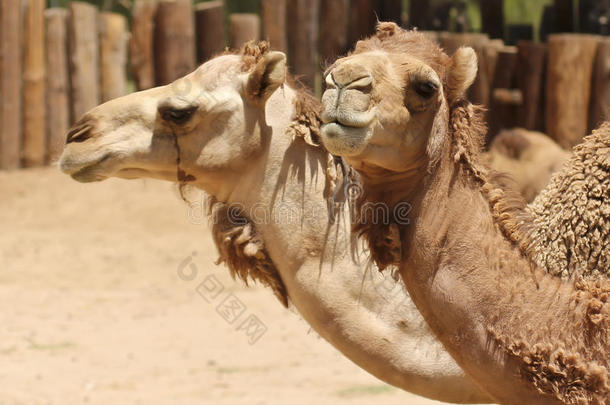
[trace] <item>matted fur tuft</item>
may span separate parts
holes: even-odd
[[[241,279],[247,286],[250,279],[261,283],[266,286],[271,288],[275,295],[285,307],[288,307],[288,295],[284,284],[275,266],[266,251],[262,238],[253,225],[234,207],[210,198],[208,204],[208,210],[210,217],[213,239],[218,249],[219,257],[217,264],[225,263],[229,269],[232,277]]]
[[[297,94],[294,103],[295,110],[292,123],[287,130],[287,135],[292,136],[294,139],[301,138],[309,145],[321,148],[320,133],[322,122],[320,116],[321,103],[314,96],[303,88],[299,88],[300,84],[296,83],[293,85],[297,90]]]
[[[371,203],[371,199],[365,197],[356,202],[355,209],[354,221],[352,225],[352,230],[359,238],[363,239],[369,251],[372,262],[378,267],[380,272],[393,267],[400,263],[402,253],[401,242],[399,227],[395,224],[390,223],[386,224],[377,224],[374,218],[369,215],[373,212],[366,209],[366,204]]]
[[[266,41],[256,41],[252,40],[243,45],[239,53],[242,57],[242,71],[246,72],[254,68],[259,61],[268,53],[271,51],[270,44]]]

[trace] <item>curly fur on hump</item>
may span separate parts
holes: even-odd
[[[538,265],[555,275],[565,279],[579,277],[589,278],[601,275],[610,276],[610,123],[605,123],[591,135],[584,138],[584,142],[575,147],[573,156],[560,172],[553,176],[550,184],[528,207],[529,214],[535,219],[530,236],[532,243],[530,250]],[[565,211],[564,207],[573,207]]]

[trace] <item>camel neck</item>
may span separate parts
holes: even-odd
[[[426,169],[428,162],[426,157],[422,154],[422,158],[419,160],[408,170],[397,172],[377,167],[361,166],[357,169],[363,184],[363,188],[365,192],[365,200],[373,202],[383,202],[392,208],[399,203],[410,203],[419,192],[421,188],[422,182],[421,173]]]
[[[406,230],[402,241],[407,244],[401,264],[401,272],[411,296],[433,330],[460,365],[502,403],[568,403],[575,398],[608,398],[608,384],[592,382],[599,377],[607,379],[610,362],[604,351],[610,335],[607,321],[594,322],[587,308],[608,292],[608,283],[564,282],[532,266],[517,247],[503,234],[492,214],[489,201],[479,185],[466,174],[460,164],[447,157],[436,174],[427,180],[416,212],[417,222]],[[598,310],[608,312],[608,305],[600,304]],[[593,368],[602,363],[602,376]],[[570,358],[578,359],[576,365],[567,364]],[[561,387],[575,387],[573,392]],[[549,375],[549,369],[557,370]]]

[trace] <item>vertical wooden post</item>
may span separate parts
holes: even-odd
[[[0,0],[0,169],[14,169],[20,167],[20,149],[22,130],[22,100],[21,96],[22,70],[22,49],[21,40],[22,36],[21,13],[21,2],[13,0]]]
[[[46,102],[47,106],[48,162],[52,163],[58,159],[62,151],[65,140],[65,135],[70,125],[69,88],[69,82],[67,26],[68,16],[67,10],[60,8],[52,8],[45,11],[45,15],[47,31],[46,39],[47,57],[47,97]]]
[[[510,89],[516,87],[516,82],[515,67],[517,59],[517,48],[510,46],[505,46],[499,50],[496,65],[496,67],[492,83],[492,88],[503,88]]]
[[[496,67],[498,57],[498,53],[505,47],[503,40],[499,39],[493,39],[484,47],[482,52],[485,62],[486,74],[488,78],[490,85],[493,83]]]
[[[88,111],[99,104],[100,100],[99,67],[98,15],[97,8],[93,5],[82,2],[70,2],[70,9],[71,13],[69,21],[70,55],[72,102],[72,119],[75,121]]]
[[[518,109],[521,106],[515,102],[515,96],[516,80],[515,67],[517,59],[517,49],[514,47],[503,47],[498,52],[495,71],[493,76],[490,106],[489,133],[490,140],[502,129],[508,129],[516,126]]]
[[[102,103],[112,99],[120,97],[126,94],[127,39],[128,41],[127,28],[127,20],[123,15],[115,13],[105,12],[100,15],[100,50],[101,72],[101,89]]]
[[[591,113],[589,125],[589,132],[598,127],[601,122],[610,119],[610,39],[604,37],[599,43],[593,73],[591,108]]]
[[[283,52],[287,52],[286,19],[287,21],[287,0],[261,0],[261,12],[263,32],[263,38],[271,43],[272,48]]]
[[[375,6],[373,0],[352,0],[351,3],[350,22],[349,29],[348,44],[350,48],[359,40],[367,37],[375,33],[376,18],[375,11]]]
[[[24,45],[23,102],[26,107],[23,111],[23,137],[22,154],[24,167],[42,166],[45,162],[46,152],[46,112],[45,93],[46,81],[44,10],[46,6],[46,0],[28,0],[24,30]]]
[[[326,0],[321,2],[320,19],[320,39],[320,50],[321,58],[323,63],[332,63],[340,55],[344,54],[348,49],[347,38],[349,17],[349,0],[334,0],[330,1]]]
[[[21,162],[20,152],[21,142],[21,61],[22,52],[21,43],[21,4],[13,0],[0,0],[0,169],[17,169]]]
[[[197,50],[197,64],[203,63],[215,55],[220,53],[225,49],[226,45],[224,22],[224,6],[222,1],[212,1],[196,4],[195,11],[196,44]]]
[[[504,38],[504,15],[503,6],[504,0],[479,0],[479,4],[481,12],[482,28],[482,32],[487,33],[490,38],[498,39],[499,38]]]
[[[400,25],[402,24],[402,0],[381,0],[379,6],[379,21],[391,21],[396,23]]]
[[[589,35],[567,34],[556,34],[549,36],[548,44],[548,60],[546,114],[546,128],[549,135],[563,147],[568,149],[579,143],[587,131],[589,120],[589,109],[591,90],[591,81],[593,66],[598,44],[598,37]]]
[[[194,19],[192,4],[192,0],[159,0],[155,23],[155,48],[154,52],[156,79],[158,85],[168,84],[194,70],[195,66]]]
[[[258,15],[250,13],[235,13],[230,16],[229,42],[232,49],[239,49],[247,42],[253,40],[258,41],[260,38],[260,18]]]
[[[409,17],[409,26],[417,28],[421,30],[428,30],[432,29],[430,22],[431,15],[430,4],[429,0],[410,0]]]
[[[517,76],[517,86],[521,90],[523,98],[523,103],[520,109],[519,118],[519,125],[527,129],[544,132],[544,106],[546,63],[547,49],[545,44],[536,43],[528,41],[522,41],[518,43],[518,52],[516,68]]]
[[[154,45],[155,16],[157,8],[157,4],[156,0],[135,0],[132,11],[131,35],[129,44],[130,58],[130,67],[138,90],[144,90],[155,86]]]
[[[318,56],[317,52],[319,19],[319,0],[292,0],[289,5],[289,22],[290,20],[288,35],[290,54],[289,60],[293,71],[297,76],[301,77],[303,82],[311,89],[315,89],[315,78],[318,71]]]

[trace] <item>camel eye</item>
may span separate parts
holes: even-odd
[[[189,107],[184,109],[168,108],[163,109],[160,112],[163,120],[177,124],[182,125],[189,121],[197,109],[197,107]]]
[[[416,82],[413,84],[413,88],[418,95],[425,99],[431,98],[437,91],[439,87],[437,83],[430,81],[423,81],[421,82]]]

